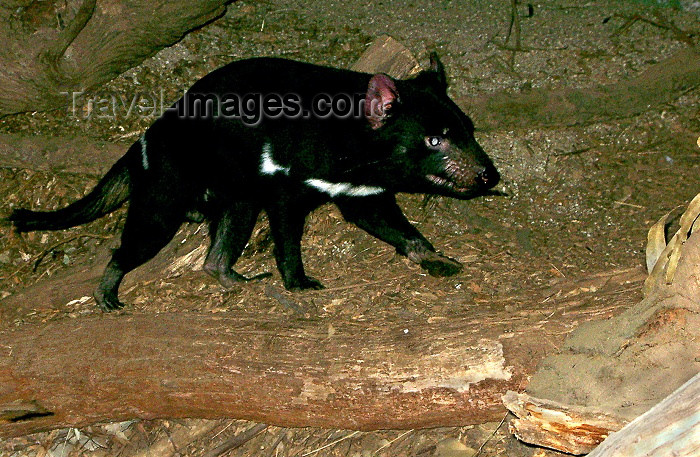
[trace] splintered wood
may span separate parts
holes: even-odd
[[[509,431],[522,441],[527,443],[549,448],[577,455],[585,454],[591,451],[611,433],[620,429],[625,424],[623,420],[607,414],[593,411],[589,409],[563,405],[552,401],[534,398],[526,394],[519,394],[509,390],[503,397],[503,401],[508,410],[518,417],[509,423]]]

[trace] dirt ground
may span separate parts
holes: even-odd
[[[386,245],[342,221],[338,210],[324,205],[309,218],[303,245],[306,270],[325,284],[325,291],[294,295],[295,302],[323,320],[406,319],[416,316],[439,316],[453,320],[477,307],[521,313],[550,299],[557,289],[609,272],[642,267],[647,229],[666,212],[689,201],[700,189],[700,89],[694,87],[672,103],[637,116],[584,125],[477,132],[477,138],[502,172],[504,197],[487,197],[468,201],[401,195],[399,201],[409,218],[439,250],[465,264],[464,273],[440,280],[425,275]],[[232,60],[255,56],[280,56],[338,67],[349,67],[376,35],[388,33],[422,57],[427,49],[437,49],[448,71],[451,96],[510,90],[516,93],[538,87],[585,87],[628,79],[686,46],[670,28],[660,26],[659,16],[686,32],[700,33],[700,6],[695,2],[681,2],[686,9],[660,8],[656,16],[646,1],[576,2],[560,0],[520,5],[522,52],[502,49],[511,16],[510,2],[389,0],[378,2],[298,2],[294,0],[243,1],[232,3],[226,16],[195,32],[102,88],[104,94],[161,94],[168,105],[201,76]],[[405,431],[355,432],[339,430],[268,428],[236,450],[222,455],[415,456],[543,456],[556,454],[525,446],[510,436],[503,422],[452,428]],[[8,440],[0,444],[0,456],[202,456],[251,424],[243,421],[153,420],[90,426],[85,429],[65,429]],[[262,218],[248,247],[236,267],[241,273],[273,272],[273,278],[226,291],[200,271],[186,271],[123,288],[121,298],[140,312],[219,312],[251,307],[262,313],[294,314],[266,286],[282,289],[274,264],[266,223]],[[114,246],[126,213],[122,210],[88,225],[57,233],[43,232],[17,236],[0,226],[0,300],[76,264],[88,262],[104,242]],[[86,106],[79,103],[77,112],[28,113],[0,119],[0,132],[33,135],[86,136],[95,140],[127,143],[136,140],[155,118],[143,115],[86,118]],[[97,176],[0,167],[0,215],[14,207],[57,208],[80,197],[96,183]],[[74,301],[60,308],[37,305],[17,312],[2,327],[99,312],[91,299]],[[642,297],[638,281],[601,298],[591,289],[579,290],[582,307],[597,301],[633,304]],[[183,229],[189,237],[204,237],[206,228],[191,224]],[[478,130],[480,112],[470,112]]]

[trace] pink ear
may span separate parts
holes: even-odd
[[[393,80],[385,74],[380,74],[375,75],[370,79],[366,95],[364,109],[365,115],[373,129],[377,129],[381,127],[388,116],[389,116],[392,104],[398,101],[398,93]]]

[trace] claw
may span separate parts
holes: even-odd
[[[308,290],[306,289],[318,290],[325,289],[321,282],[311,277],[305,276],[303,278],[285,281],[285,288],[289,290]]]
[[[426,259],[421,261],[420,264],[422,268],[428,271],[431,276],[440,277],[452,276],[459,273],[463,270],[463,266],[457,261],[448,257],[440,255],[438,255],[433,259]]]
[[[213,267],[208,267],[205,265],[203,269],[207,273],[218,280],[223,287],[229,289],[242,282],[256,281],[270,277],[272,274],[268,272],[262,273],[251,277],[247,277],[240,274],[233,270],[230,270],[226,272],[221,271]]]
[[[409,253],[408,257],[412,261],[419,264],[422,268],[428,271],[431,276],[439,277],[443,277],[455,275],[463,270],[463,266],[457,261],[441,254],[431,251],[418,252],[416,251]]]
[[[94,297],[98,305],[102,310],[104,312],[108,312],[115,311],[121,309],[125,306],[125,303],[119,301],[117,296],[113,294],[106,294],[99,290],[95,292]]]

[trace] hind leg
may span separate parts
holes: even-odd
[[[244,276],[231,269],[242,253],[253,231],[260,208],[252,202],[239,201],[221,211],[219,217],[210,220],[210,235],[212,239],[211,245],[203,266],[203,270],[218,280],[223,287],[230,288],[238,282],[261,279],[272,275],[269,273],[263,273],[250,278]]]
[[[129,272],[154,257],[173,237],[181,224],[182,216],[174,205],[169,205],[161,199],[154,199],[150,198],[143,200],[132,198],[121,240],[121,245],[114,253],[104,273],[100,283],[94,295],[98,305],[105,311],[111,311],[124,307],[124,303],[120,302],[118,298],[118,290],[123,277]]]

